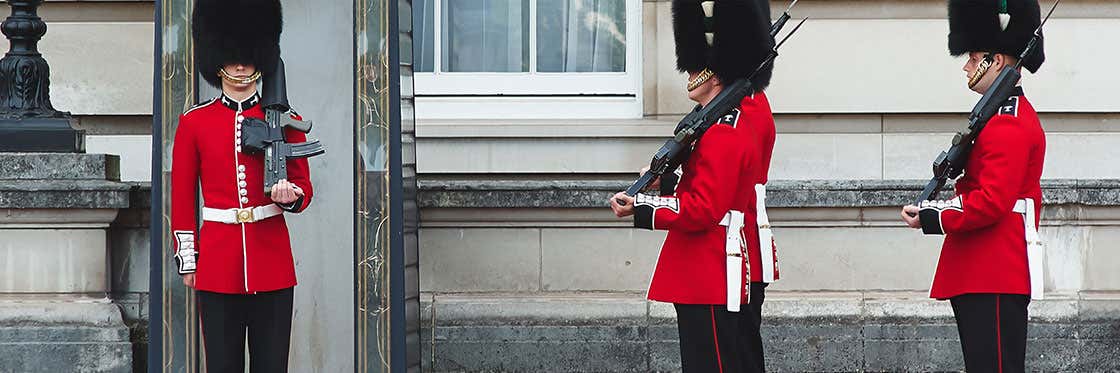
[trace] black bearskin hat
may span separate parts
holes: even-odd
[[[1018,57],[1026,47],[1041,23],[1041,14],[1038,0],[949,0],[948,7],[950,30],[948,41],[949,52],[955,57],[971,52],[992,52]],[[1034,74],[1046,59],[1041,39],[1036,50],[1022,61],[1022,66]]]
[[[254,65],[258,71],[267,76],[275,67],[280,54],[279,41],[282,28],[282,13],[280,0],[196,0],[192,17],[192,35],[194,42],[196,67],[206,81],[214,87],[221,88],[221,79],[216,72],[226,64],[237,63]]]
[[[727,0],[711,1],[689,0],[672,0],[672,10],[674,34],[676,46],[677,70],[684,72],[696,72],[708,68],[725,82],[748,77],[769,54],[773,48],[774,41],[770,34],[770,14],[764,10],[770,8],[759,4],[760,0]],[[773,65],[769,63],[754,79],[752,83],[756,91],[762,90],[769,86]],[[712,11],[711,17],[706,16],[703,3],[708,3]]]

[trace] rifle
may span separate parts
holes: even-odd
[[[752,85],[751,80],[762,70],[776,58],[778,49],[809,19],[805,18],[784,38],[771,51],[767,57],[748,77],[738,79],[726,87],[707,105],[702,107],[698,105],[677,124],[674,138],[667,140],[652,158],[649,170],[639,177],[625,192],[627,196],[634,196],[662,175],[679,167],[688,157],[688,151],[693,143],[702,137],[707,130],[720,118],[734,108],[738,107],[742,100],[751,90]],[[794,0],[790,6],[772,26],[770,33],[774,39],[790,18],[789,12],[798,0]],[[619,204],[626,204],[622,201],[618,200]]]
[[[1011,93],[1021,78],[1020,68],[1023,62],[1037,47],[1042,37],[1041,32],[1043,27],[1061,1],[1057,0],[1028,43],[1026,47],[1020,54],[1017,63],[1011,68],[1004,68],[997,77],[993,83],[974,107],[969,116],[969,124],[966,130],[955,135],[950,148],[939,155],[932,164],[933,176],[921,193],[914,204],[919,205],[924,201],[935,199],[949,179],[955,179],[963,173],[975,141],[988,122],[1010,97]]]
[[[318,140],[292,144],[287,142],[283,128],[289,127],[307,134],[312,129],[312,121],[296,120],[287,99],[285,73],[283,60],[278,58],[276,69],[265,77],[265,87],[262,97],[262,107],[265,113],[265,120],[254,118],[246,118],[242,123],[242,146],[249,153],[264,153],[264,193],[269,196],[272,187],[280,180],[287,179],[287,160],[292,159],[305,158],[323,154],[325,150]]]

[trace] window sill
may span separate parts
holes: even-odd
[[[415,98],[416,104],[416,118],[421,121],[434,120],[528,119],[543,120],[627,119],[637,119],[642,117],[642,102],[639,97],[629,96],[532,96],[528,97],[484,96],[468,96],[446,97],[419,96]]]
[[[419,138],[607,138],[668,138],[678,123],[679,118],[652,118],[614,119],[597,118],[576,120],[572,118],[557,119],[417,119],[416,135]]]

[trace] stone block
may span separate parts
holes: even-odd
[[[0,233],[0,272],[0,293],[104,293],[109,291],[108,262],[105,229],[2,229]]]
[[[649,158],[665,140],[660,138],[632,138],[628,139],[610,138],[556,138],[446,139],[420,138],[417,144],[417,162],[418,172],[422,173],[617,173],[636,174],[641,167],[649,163]]]
[[[100,135],[100,136],[86,136],[86,151],[90,153],[97,153],[112,154],[119,157],[120,167],[120,173],[119,180],[124,181],[151,181],[152,136],[146,135]]]
[[[871,289],[894,290],[928,290],[939,252],[940,239],[922,236],[919,232],[905,228],[887,228],[868,227],[864,228],[788,228],[774,229],[779,248],[778,256],[781,269],[782,279],[769,288],[777,290],[857,290]],[[898,271],[899,265],[907,267],[906,271]]]
[[[1042,339],[1035,337],[1035,329],[1032,325],[1028,332],[1028,340],[1026,348],[1026,366],[1028,371],[1093,371],[1078,368],[1080,357],[1080,352],[1083,342],[1066,337],[1062,338]],[[1067,332],[1074,332],[1072,325]]]
[[[928,298],[928,292],[916,293],[911,293],[904,296],[889,296],[887,291],[880,294],[870,293],[864,301],[864,310],[865,316],[890,320],[912,320],[916,319],[948,321],[953,321],[953,316],[951,306],[948,302]]]
[[[763,318],[768,319],[783,319],[820,318],[825,317],[836,320],[851,320],[858,319],[863,313],[863,300],[859,298],[858,294],[818,292],[808,293],[784,293],[771,291],[766,294],[763,310]],[[777,285],[771,285],[768,289],[778,289]]]
[[[866,366],[862,369],[870,371],[961,371],[964,367],[960,343],[956,340],[915,338],[902,340],[867,340],[864,344],[866,355]]]
[[[421,287],[422,291],[445,292],[516,291],[540,291],[540,231],[535,229],[457,229],[427,228],[420,231]]]
[[[770,180],[859,179],[882,179],[883,173],[882,136],[878,134],[778,134],[771,162]]]
[[[883,179],[928,179],[932,177],[931,164],[940,153],[949,148],[954,133],[909,133],[899,134],[889,133],[883,135]]]
[[[1089,228],[1089,243],[1085,254],[1084,269],[1085,278],[1084,283],[1084,290],[1115,290],[1120,289],[1120,271],[1117,270],[1117,266],[1120,261],[1120,250],[1116,250],[1116,243],[1120,241],[1120,227],[1110,226],[1095,226]]]
[[[665,234],[661,232],[653,232],[631,229],[585,229],[571,228],[567,229],[541,229],[542,261],[542,291],[638,291],[643,292],[647,289]]]
[[[944,45],[947,28],[943,12],[938,18],[904,17],[897,19],[851,19],[825,18],[812,20],[784,47],[776,65],[772,84],[767,91],[775,113],[965,113],[973,107],[979,96],[963,88],[965,79],[960,69],[962,62],[945,54]],[[1028,96],[1039,111],[1077,112],[1116,112],[1117,104],[1106,99],[1108,91],[1117,81],[1115,77],[1100,79],[1084,71],[1107,71],[1107,65],[1100,61],[1068,66],[1048,65],[1045,73],[1025,75],[1024,82]],[[1048,58],[1074,58],[1085,50],[1092,50],[1092,42],[1081,35],[1119,35],[1120,31],[1113,19],[1094,15],[1085,18],[1057,18],[1047,24]],[[882,44],[901,46],[895,52],[920,62],[922,74],[909,74],[914,64],[899,64],[873,57]],[[815,58],[824,55],[853,56],[825,66],[814,65]],[[843,13],[863,18],[866,13],[853,11],[845,6]],[[852,74],[851,71],[875,71],[875,74]],[[660,71],[671,71],[672,65],[659,67]],[[854,40],[854,43],[835,43],[834,40]],[[814,89],[805,89],[806,82],[812,82]],[[909,77],[904,83],[896,78],[905,75]],[[671,56],[672,48],[659,52]],[[783,8],[775,4],[775,12]],[[1090,99],[1075,99],[1087,95]],[[920,92],[916,95],[901,92]]]
[[[110,229],[109,233],[111,269],[111,288],[113,292],[128,292],[147,293],[149,289],[150,246],[150,234],[148,229]]]
[[[1120,340],[1116,339],[1110,340],[1087,340],[1082,342],[1079,357],[1074,369],[1080,371],[1116,371],[1120,370]]]
[[[649,361],[649,370],[653,372],[681,372],[681,359],[679,342],[674,341],[654,341],[650,342],[649,347],[650,354]]]
[[[1046,226],[1048,219],[1044,216],[1040,234],[1044,244],[1044,284],[1046,293],[1063,293],[1076,292],[1082,288],[1085,277],[1085,254],[1093,250],[1088,241],[1093,228],[1082,226],[1072,226],[1054,222],[1057,226]],[[1044,212],[1053,208],[1045,207]]]
[[[646,302],[637,297],[602,296],[523,296],[519,297],[497,296],[480,296],[439,296],[433,301],[436,325],[628,325],[641,324],[646,321],[647,309]]]
[[[118,307],[106,300],[89,299],[38,301],[25,299],[20,301],[0,301],[0,372],[101,372],[126,373],[132,370],[132,346],[129,339],[129,332],[122,319]]]
[[[535,326],[495,325],[493,326],[442,326],[436,328],[432,338],[437,341],[483,341],[528,342],[546,341],[561,342],[598,341],[610,341],[614,340],[633,341],[645,340],[647,328],[641,326],[633,325],[581,326]]]
[[[85,180],[18,180],[12,181],[0,180],[0,208],[17,209],[116,209],[128,207],[130,187],[126,184],[113,181]]]
[[[94,151],[89,149],[87,139],[87,153],[80,154],[60,153],[0,153],[0,180],[37,180],[41,179],[62,180],[120,180],[120,160],[117,156],[105,154],[98,154]],[[148,139],[150,147],[150,137]]]
[[[619,372],[648,372],[647,360],[648,348],[644,342],[613,341],[583,341],[567,343],[550,342],[523,343],[502,341],[464,342],[435,342],[434,347],[434,361],[431,365],[432,372],[489,371],[578,372],[596,371]]]
[[[1120,133],[1048,133],[1046,137],[1046,151],[1043,178],[1054,179],[1075,179],[1079,178],[1112,179],[1120,178],[1120,169],[1111,160],[1120,159]]]
[[[883,120],[882,115],[864,114],[777,114],[774,119],[777,133],[825,133],[830,134],[847,133],[878,134],[882,132]]]
[[[815,337],[811,337],[799,339],[768,339],[764,334],[767,366],[769,371],[784,372],[830,371],[860,371],[864,365],[863,345],[858,339],[854,337],[830,339]]]
[[[0,371],[28,373],[87,372],[127,373],[132,371],[132,345],[128,343],[127,336],[125,341],[112,343],[81,342],[63,343],[16,343],[0,342]]]

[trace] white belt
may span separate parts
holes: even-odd
[[[1012,211],[1023,215],[1030,284],[1031,294],[1031,298],[1036,300],[1043,299],[1044,282],[1043,281],[1043,266],[1044,254],[1043,245],[1035,223],[1035,218],[1036,214],[1034,201],[1030,198],[1025,198],[1017,201]]]
[[[726,276],[727,308],[729,312],[739,312],[741,301],[741,293],[744,288],[742,271],[744,263],[743,253],[744,241],[741,232],[745,224],[745,216],[741,211],[730,210],[719,224],[727,227],[725,244],[726,262]]]
[[[755,184],[756,198],[756,205],[759,246],[761,257],[761,271],[762,282],[767,283],[775,282],[775,274],[777,270],[776,253],[776,247],[766,209],[766,184]]]
[[[283,214],[283,210],[278,206],[274,204],[269,204],[262,206],[247,208],[220,209],[205,207],[202,208],[202,219],[206,221],[211,221],[229,224],[252,223]]]

